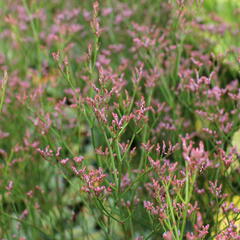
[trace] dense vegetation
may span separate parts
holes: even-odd
[[[240,1],[226,0],[135,0],[66,1],[62,0],[43,1],[31,0],[0,0],[0,197],[0,240],[71,240],[132,239],[197,240],[204,239],[229,240],[240,239],[240,81]]]

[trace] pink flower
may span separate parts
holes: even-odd
[[[163,235],[163,239],[166,240],[173,240],[173,237],[171,232],[169,230],[167,233],[166,231]]]

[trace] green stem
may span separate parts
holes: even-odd
[[[8,79],[8,75],[6,71],[4,71],[4,75],[1,90],[0,105],[0,112],[2,112],[2,110],[5,98],[6,91],[6,87]]]

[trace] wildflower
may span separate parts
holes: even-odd
[[[209,188],[210,192],[217,198],[224,198],[228,195],[227,194],[223,194],[222,191],[222,185],[221,183],[218,187],[217,184],[217,179],[215,182],[209,181],[209,186],[210,184]]]
[[[187,144],[186,139],[182,138],[183,152],[183,154],[182,152],[184,158],[187,162],[191,171],[198,169],[198,170],[202,171],[210,166],[211,166],[210,160],[209,160],[208,156],[208,152],[205,151],[204,148],[203,142],[200,142],[198,148],[193,148],[193,142],[189,142],[191,143],[187,146]]]
[[[167,233],[166,231],[163,235],[163,239],[166,240],[172,240],[173,238],[172,234],[169,230]]]
[[[9,181],[7,187],[6,185],[6,190],[10,192],[9,193],[12,191],[14,183],[13,185],[13,181]]]
[[[53,155],[53,150],[51,150],[49,145],[43,150],[42,150],[39,148],[36,149],[36,151],[40,153],[43,158],[46,158],[54,156]]]
[[[60,162],[62,165],[66,165],[70,159],[68,158],[64,158],[66,159],[62,159]]]
[[[77,164],[78,162],[78,164],[82,162],[84,158],[83,156],[77,156],[79,157],[74,157],[73,159]]]

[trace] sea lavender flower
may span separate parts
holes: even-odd
[[[190,171],[198,170],[202,171],[207,168],[211,166],[211,163],[208,157],[209,154],[204,149],[203,141],[199,143],[199,147],[195,148],[193,148],[193,142],[190,142],[189,146],[188,144],[187,146],[187,142],[185,138],[182,138],[183,153],[183,158],[187,161]]]

